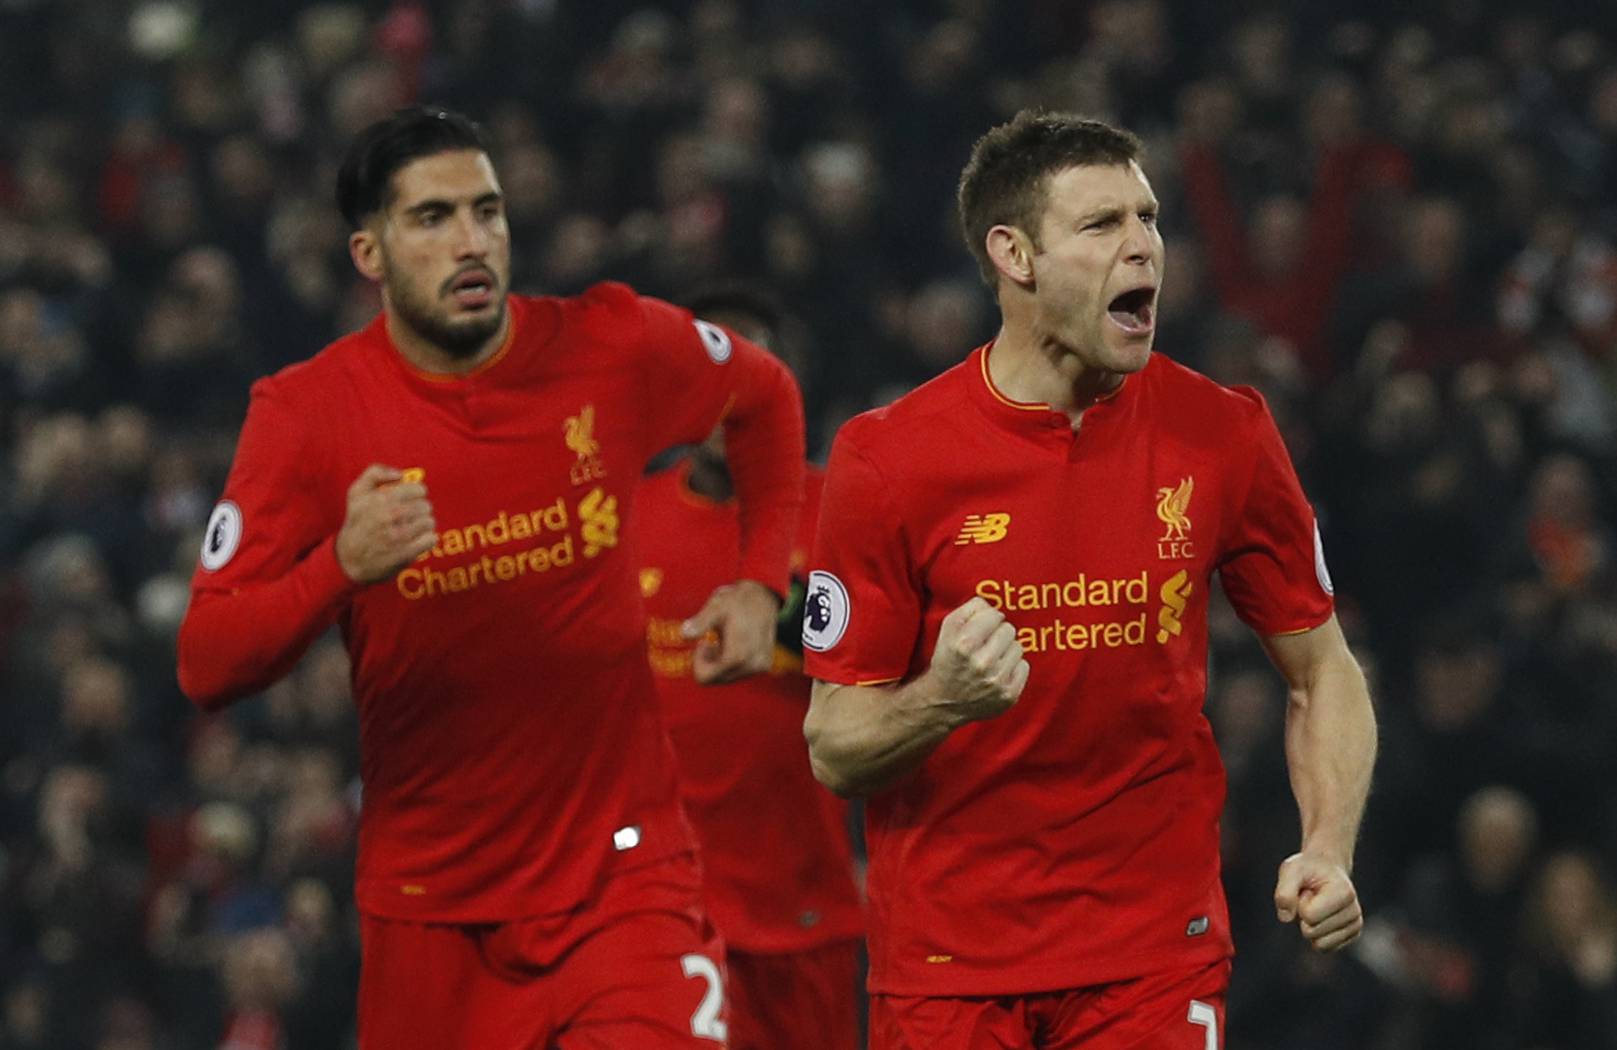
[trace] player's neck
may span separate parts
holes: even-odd
[[[450,353],[412,327],[397,312],[384,305],[384,322],[389,339],[408,364],[419,371],[431,374],[451,376],[467,374],[475,370],[495,355],[508,336],[512,322],[510,309],[505,309],[500,328],[471,354],[466,356]]]
[[[1047,404],[1071,417],[1075,427],[1085,410],[1117,389],[1124,377],[1119,373],[1090,368],[1066,347],[1024,329],[1008,325],[1003,327],[989,350],[988,372],[996,388],[1007,397],[1020,402]]]

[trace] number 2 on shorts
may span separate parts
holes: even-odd
[[[1191,1024],[1206,1027],[1204,1050],[1219,1050],[1219,1044],[1217,1028],[1217,1015],[1215,1009],[1209,1004],[1196,1000],[1192,1000],[1189,1007],[1188,1020]]]
[[[690,1019],[692,1035],[724,1043],[727,1039],[727,1024],[720,1016],[723,1007],[724,995],[721,975],[715,963],[705,955],[693,953],[681,957],[682,969],[685,977],[690,978],[699,976],[706,980],[708,985],[707,991]]]

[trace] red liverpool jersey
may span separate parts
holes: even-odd
[[[802,731],[811,682],[802,675],[799,655],[778,647],[773,672],[722,686],[701,686],[691,676],[693,644],[682,637],[681,623],[701,608],[715,587],[735,578],[739,555],[739,526],[734,502],[715,502],[690,490],[688,462],[648,480],[641,493],[641,587],[649,612],[648,643],[663,713],[678,761],[682,797],[701,844],[708,912],[728,945],[753,953],[794,952],[861,935],[863,919],[846,830],[846,805],[813,780]],[[822,473],[810,467],[801,534],[791,557],[794,574],[805,573],[822,483]]]
[[[910,777],[868,801],[871,988],[900,995],[1020,994],[1107,982],[1216,959],[1232,951],[1220,879],[1218,819],[1226,792],[1223,770],[1206,717],[1207,597],[1215,570],[1241,618],[1263,635],[1305,631],[1327,620],[1333,608],[1311,512],[1268,411],[1255,391],[1227,389],[1159,355],[1083,416],[1080,431],[1049,405],[1016,403],[993,388],[983,351],[890,406],[855,418],[838,435],[830,462],[804,619],[807,672],[842,685],[908,680],[927,669],[944,615],[976,595],[1002,611],[1015,627],[1032,669],[1025,692],[1009,713],[955,730]]]
[[[356,894],[362,910],[378,916],[441,922],[491,921],[564,912],[593,897],[608,876],[692,849],[644,649],[645,620],[633,547],[634,501],[644,464],[658,449],[703,438],[727,409],[732,467],[748,518],[746,552],[731,568],[783,590],[802,491],[800,399],[788,372],[770,355],[677,308],[604,284],[575,299],[511,297],[511,336],[495,356],[471,374],[454,377],[415,372],[391,345],[382,320],[256,385],[225,492],[209,528],[180,642],[180,681],[188,695],[207,708],[262,687],[287,671],[310,640],[336,621],[352,656],[364,784]],[[388,581],[357,588],[337,565],[334,540],[344,520],[346,488],[373,461],[421,473],[439,530],[437,546]]]

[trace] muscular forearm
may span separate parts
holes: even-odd
[[[178,636],[178,676],[181,689],[196,705],[212,711],[242,696],[261,690],[287,673],[317,636],[329,628],[356,585],[346,576],[336,559],[333,540],[324,542],[279,579],[229,593],[201,591],[195,592]]]
[[[1301,816],[1303,851],[1329,856],[1351,871],[1355,841],[1368,794],[1377,746],[1377,730],[1365,679],[1355,660],[1344,646],[1339,655],[1321,663],[1308,680],[1291,688],[1286,724],[1286,748],[1290,778]]]
[[[957,726],[937,704],[931,679],[924,675],[901,686],[841,686],[817,681],[804,728],[815,778],[840,796],[867,795],[882,790],[914,770]]]

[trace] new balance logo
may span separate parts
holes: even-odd
[[[991,513],[983,515],[967,515],[954,542],[957,545],[996,543],[1006,538],[1010,517],[1009,513]]]

